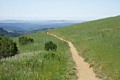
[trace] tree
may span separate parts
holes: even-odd
[[[51,41],[45,43],[45,48],[44,46],[45,50],[50,51],[51,50],[52,51],[56,51],[57,49],[57,45]]]
[[[0,36],[0,59],[3,58],[10,57],[8,56],[13,56],[18,53],[18,49],[16,44],[17,43],[13,42],[13,40],[8,37],[2,36]]]
[[[34,40],[32,38],[23,36],[21,37],[19,37],[19,43],[22,45],[26,45],[26,44],[34,42]]]

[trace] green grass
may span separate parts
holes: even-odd
[[[53,37],[48,35],[44,32],[40,32],[36,33],[25,35],[34,39],[34,43],[29,44],[24,46],[20,46],[18,42],[18,38],[14,38],[14,41],[16,41],[18,45],[19,53],[21,53],[15,56],[0,60],[0,80],[76,80],[76,72],[75,68],[74,63],[72,60],[71,54],[69,49],[68,44]],[[44,44],[49,41],[52,41],[57,44],[58,48],[56,52],[54,52],[48,51],[48,52],[44,50]]]
[[[101,78],[105,76],[106,76],[110,79],[108,80],[120,80],[120,16],[115,16],[117,17],[114,17],[98,20],[86,22],[80,24],[76,24],[71,26],[55,29],[50,31],[52,33],[54,33],[63,38],[70,41],[74,44],[81,56],[82,56],[86,59],[84,60],[88,62],[94,67],[94,71],[99,75],[97,76]],[[102,69],[98,68],[101,66],[102,66]]]

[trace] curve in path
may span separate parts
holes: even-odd
[[[73,59],[76,64],[77,74],[78,80],[101,80],[99,79],[98,79],[93,71],[93,69],[91,68],[89,68],[89,64],[83,61],[85,60],[81,57],[79,55],[76,49],[73,44],[69,41],[65,40],[64,39],[57,36],[55,34],[47,33],[48,34],[57,38],[68,43],[72,54]]]

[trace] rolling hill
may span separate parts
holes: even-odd
[[[18,39],[18,37],[12,39],[17,43],[18,50],[19,48],[19,54],[15,56],[4,59],[4,58],[0,60],[0,79],[3,80],[15,80],[13,79],[22,80],[72,80],[77,80],[76,73],[75,63],[73,61],[68,44],[65,42],[61,41],[54,37],[46,34],[46,32],[35,32],[37,33],[33,33],[24,35],[30,37],[34,39],[34,43],[28,44],[23,46],[19,44]],[[76,24],[69,26],[49,30],[49,33],[51,33],[63,38],[64,39],[73,43],[77,50],[80,56],[81,56],[85,59],[83,60],[87,62],[91,65],[88,67],[93,67],[94,71],[97,75],[98,78],[109,80],[119,80],[120,78],[120,58],[120,30],[120,16],[115,16],[117,17],[112,17],[103,19],[86,22],[80,24]],[[56,43],[58,47],[57,51],[56,52],[46,51],[44,49],[44,44],[49,41],[52,41]]]
[[[2,28],[0,28],[0,36],[3,36],[14,37],[20,36],[20,34],[15,32],[9,32],[5,30]]]
[[[82,57],[84,57],[84,60],[91,64],[89,66],[94,68],[94,72],[96,72],[99,78],[106,78],[108,80],[119,80],[120,78],[120,59],[120,16],[115,16],[117,17],[112,17],[103,19],[86,22],[80,24],[76,24],[71,26],[54,29],[49,31],[51,33],[56,34],[56,35],[65,39],[72,42],[75,46]]]
[[[13,40],[17,43],[18,51],[19,49],[19,54],[12,57],[4,58],[0,60],[0,80],[35,80],[76,80],[76,72],[73,60],[72,59],[71,52],[70,54],[69,48],[67,43],[63,42],[60,40],[46,34],[46,32],[36,32],[38,33],[34,33],[25,35],[24,36],[30,37],[34,39],[34,43],[29,44],[25,45],[24,46],[19,44],[18,39],[20,37],[13,38]],[[44,48],[46,42],[49,42],[47,41],[52,41],[58,46],[57,51],[46,51]]]
[[[0,21],[0,28],[2,28],[6,30],[17,32],[21,34],[30,33],[38,31],[42,31],[46,29],[48,30],[49,29],[54,28],[61,27],[73,24],[82,22],[83,21],[78,21],[74,20],[76,21],[69,20],[71,21],[67,20],[52,20],[38,21],[29,21],[15,20],[2,20],[4,21]]]

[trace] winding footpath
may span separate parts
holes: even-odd
[[[84,59],[80,56],[79,55],[76,49],[73,44],[69,41],[65,40],[64,39],[59,37],[54,34],[50,33],[47,33],[47,34],[55,37],[59,39],[68,43],[72,54],[73,59],[76,65],[77,73],[78,80],[101,80],[99,79],[98,79],[93,71],[93,69],[88,67],[90,66],[90,65],[84,61]]]

